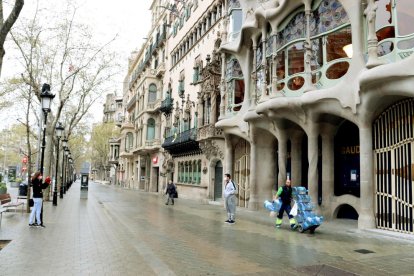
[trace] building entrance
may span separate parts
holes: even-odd
[[[218,161],[216,164],[215,168],[214,193],[214,200],[216,201],[222,198],[223,180],[223,167],[221,161]]]
[[[376,222],[378,228],[407,233],[413,233],[413,209],[414,191],[413,187],[414,183],[414,136],[413,132],[414,128],[414,99],[410,99],[399,102],[388,108],[378,117],[373,126],[373,136],[375,176],[376,198]]]

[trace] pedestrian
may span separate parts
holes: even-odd
[[[297,225],[296,226],[296,221],[292,215],[290,214],[291,210],[292,192],[291,182],[288,178],[285,185],[279,188],[275,196],[274,200],[278,200],[280,197],[282,203],[275,223],[277,228],[280,228],[282,223],[283,213],[286,212],[289,218],[290,225],[292,230],[296,229]]]
[[[50,182],[50,177],[45,178],[45,183],[42,183],[42,176],[40,172],[38,170],[31,179],[31,183],[33,191],[33,197],[34,205],[31,212],[29,219],[29,226],[36,226],[44,228],[44,225],[42,224],[41,215],[42,206],[43,198],[43,192],[42,190],[47,188],[49,186]],[[37,223],[35,223],[35,217],[36,215],[36,219]]]
[[[169,180],[167,185],[166,188],[165,194],[167,195],[167,202],[164,204],[168,205],[171,198],[172,205],[174,205],[174,200],[177,190],[176,185],[171,181],[173,180]]]
[[[237,196],[236,198],[237,192],[237,188],[236,184],[232,181],[231,176],[229,173],[225,174],[225,181],[226,183],[224,191],[225,206],[226,208],[228,218],[225,222],[225,223],[234,224],[235,222],[236,207],[237,201]]]

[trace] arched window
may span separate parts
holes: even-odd
[[[132,132],[128,132],[126,135],[125,142],[125,149],[127,152],[133,148],[133,134]]]
[[[157,97],[157,86],[154,84],[150,84],[149,86],[148,103],[154,103],[152,102],[156,101]]]
[[[154,140],[155,138],[155,120],[153,118],[149,118],[147,122],[147,136],[146,140],[149,141]]]

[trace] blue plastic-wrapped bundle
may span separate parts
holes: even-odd
[[[298,202],[306,203],[307,202],[311,202],[310,196],[308,195],[293,195],[293,199]]]
[[[314,204],[310,202],[298,202],[297,200],[298,211],[312,211],[314,208]]]
[[[272,201],[267,200],[265,201],[264,202],[264,208],[270,211],[277,212],[280,210],[282,203],[280,199]]]
[[[293,195],[306,195],[307,193],[307,191],[305,187],[299,186],[297,187],[293,187],[292,190]]]
[[[297,213],[296,220],[298,227],[298,231],[302,232],[309,230],[312,234],[318,226],[323,222],[323,216],[318,216],[314,213],[315,205],[311,202],[311,198],[307,193],[307,189],[304,187],[293,187],[292,190],[293,199],[296,201],[297,207],[298,212]]]

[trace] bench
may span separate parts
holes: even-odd
[[[17,198],[15,201],[12,201],[11,195],[7,193],[5,194],[0,194],[0,225],[1,227],[2,214],[10,209],[14,209],[15,212],[17,209],[17,207],[22,206],[22,214],[24,210],[24,202],[20,202]]]
[[[16,211],[17,207],[22,206],[22,214],[24,210],[24,202],[19,201],[19,199],[17,199],[13,201],[10,195],[11,194],[5,193],[7,194],[0,194],[0,207],[7,210],[11,209],[15,209],[13,210]]]

